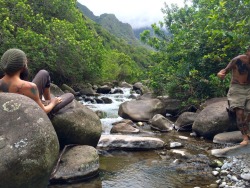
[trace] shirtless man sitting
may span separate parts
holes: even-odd
[[[243,138],[243,141],[239,144],[242,145],[247,145],[249,141],[249,124],[248,126],[250,119],[250,47],[249,47],[244,55],[240,55],[232,59],[226,67],[226,68],[219,71],[217,75],[220,79],[224,79],[227,73],[232,72],[231,78],[231,82],[229,90],[227,96],[229,103],[229,107],[234,110],[235,110],[236,114],[236,119],[237,125],[242,134]]]
[[[48,114],[58,104],[62,102],[62,99],[59,97],[51,98],[50,93],[50,79],[47,71],[43,70],[39,71],[39,72],[34,79],[33,82],[26,81],[21,79],[20,75],[26,71],[27,71],[27,58],[25,54],[22,50],[16,49],[8,49],[3,55],[1,59],[1,67],[4,72],[4,76],[0,80],[0,92],[7,92],[21,94],[26,96],[32,99],[41,107],[44,112]],[[42,101],[42,95],[44,99],[50,101],[48,105],[44,105]]]

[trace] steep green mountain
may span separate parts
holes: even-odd
[[[133,30],[130,24],[119,21],[114,14],[106,14],[106,13],[99,16],[95,16],[92,11],[89,10],[86,6],[81,4],[78,2],[77,1],[77,6],[83,13],[86,16],[95,22],[99,24],[108,31],[117,37],[121,38],[128,42],[128,44],[139,45],[141,45],[140,41],[135,37]]]

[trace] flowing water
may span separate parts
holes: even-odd
[[[49,187],[54,188],[125,188],[129,187],[134,188],[180,188],[207,187],[216,180],[211,174],[211,170],[208,166],[207,150],[212,148],[212,143],[198,138],[190,137],[188,133],[173,131],[166,133],[153,132],[150,127],[145,126],[143,129],[147,132],[148,136],[151,136],[160,138],[167,143],[176,141],[177,142],[181,142],[191,157],[178,157],[175,155],[170,154],[168,149],[145,151],[123,151],[117,150],[111,151],[99,150],[100,162],[99,175],[96,177],[84,182],[67,185],[54,185]],[[83,103],[87,106],[95,111],[100,110],[107,113],[107,118],[101,119],[103,127],[103,134],[110,134],[111,124],[122,119],[122,118],[118,116],[118,109],[120,104],[126,101],[129,101],[130,91],[131,90],[122,88],[125,94],[114,94],[102,95],[113,100],[113,104],[97,104]],[[180,140],[179,135],[189,137],[189,140]]]

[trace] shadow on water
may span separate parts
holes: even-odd
[[[211,161],[212,157],[208,155],[208,150],[215,146],[210,142],[198,138],[190,137],[190,133],[173,131],[166,133],[153,132],[149,127],[145,126],[143,129],[144,133],[141,133],[141,136],[151,136],[161,138],[168,146],[170,142],[180,142],[184,147],[179,149],[183,149],[187,152],[187,156],[178,155],[172,153],[170,148],[165,148],[160,150],[140,151],[133,151],[115,150],[111,151],[105,150],[99,150],[100,163],[99,174],[97,177],[84,182],[74,184],[62,185],[51,185],[50,188],[129,188],[127,187],[136,188],[179,188],[208,187],[210,184],[215,183],[216,179],[212,174],[212,170],[209,166],[209,162]],[[103,125],[103,134],[108,134],[112,126],[111,123],[119,119],[118,115],[115,117],[109,117],[101,120]],[[119,104],[124,101],[121,97],[115,97],[119,99],[119,103],[115,103],[116,106],[108,106],[113,111],[109,114],[117,114]],[[188,140],[180,139],[180,136],[188,137]],[[98,105],[90,107],[93,109],[98,109]],[[105,105],[100,105],[103,111]],[[113,110],[117,111],[114,113]]]

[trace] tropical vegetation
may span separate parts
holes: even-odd
[[[152,37],[149,31],[145,31],[141,36],[142,40],[153,47],[157,50],[153,55],[156,66],[151,67],[149,73],[149,79],[151,87],[159,93],[167,93],[171,96],[179,98],[189,103],[195,103],[213,97],[225,96],[229,84],[230,76],[227,76],[226,81],[220,81],[216,76],[217,72],[226,66],[229,61],[234,57],[245,52],[250,43],[250,0],[194,0],[192,1],[186,1],[184,7],[178,7],[174,5],[169,6],[165,4],[165,6],[162,10],[165,16],[164,21],[157,24],[153,24],[152,27],[156,36]],[[163,34],[166,29],[172,34],[170,35]]]
[[[78,8],[76,0],[43,0],[39,1],[31,0],[0,0],[0,18],[1,22],[0,29],[0,53],[3,54],[8,48],[21,48],[27,55],[31,78],[39,69],[46,69],[49,71],[53,81],[57,84],[67,83],[70,84],[81,82],[97,82],[117,80],[125,80],[129,83],[143,78],[142,70],[149,62],[149,56],[142,53],[146,51],[138,47],[132,47],[111,35],[98,25],[86,18]],[[143,59],[138,64],[136,61],[137,59]]]

